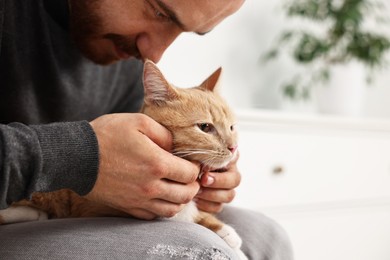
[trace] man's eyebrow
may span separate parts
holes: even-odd
[[[180,20],[177,16],[175,12],[173,11],[171,7],[170,7],[161,0],[155,0],[156,2],[159,6],[170,18],[178,27],[184,31],[191,31],[186,28],[186,27]],[[199,35],[204,35],[208,33],[209,31],[205,32],[193,32]]]

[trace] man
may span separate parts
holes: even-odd
[[[54,220],[47,223],[29,223],[0,227],[0,236],[16,238],[0,244],[0,259],[12,257],[20,259],[40,257],[69,258],[78,255],[82,258],[122,258],[121,254],[132,255],[132,259],[166,257],[174,251],[177,256],[198,241],[201,254],[213,248],[227,258],[235,256],[221,241],[197,226],[177,224],[170,221],[143,221],[176,215],[195,195],[199,209],[215,213],[220,212],[224,203],[230,202],[234,197],[234,188],[240,183],[240,175],[234,161],[228,168],[227,174],[205,173],[199,184],[196,180],[200,170],[199,165],[171,155],[171,135],[165,128],[146,116],[138,113],[143,98],[142,77],[142,60],[148,58],[157,63],[166,49],[182,32],[192,32],[202,35],[209,32],[224,19],[239,9],[244,0],[84,0],[0,0],[0,208],[6,208],[13,202],[30,196],[32,192],[68,188],[87,198],[121,210],[141,220],[130,219]],[[251,258],[289,259],[289,248],[282,231],[269,220],[258,214],[227,208],[219,216],[235,226],[244,239],[243,251]],[[12,241],[18,241],[25,245],[21,251]],[[179,248],[169,248],[179,242]],[[69,238],[62,244],[62,236]],[[240,220],[247,223],[240,227]],[[28,231],[27,236],[20,235]],[[111,236],[122,236],[115,239]]]

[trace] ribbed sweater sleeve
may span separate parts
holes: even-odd
[[[52,191],[64,188],[72,189],[80,195],[85,195],[91,190],[96,180],[98,169],[99,156],[97,140],[93,130],[87,121],[79,121],[77,122],[55,123],[43,125],[35,125],[29,126],[19,123],[13,123],[6,125],[0,125],[0,208],[5,208],[15,201],[30,197],[33,192],[38,191]]]

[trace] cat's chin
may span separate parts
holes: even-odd
[[[202,164],[202,172],[212,171],[215,172],[223,172],[227,171],[227,165],[237,156],[233,156],[220,162],[215,162],[207,164]]]

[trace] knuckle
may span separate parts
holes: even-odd
[[[143,129],[148,127],[149,125],[149,120],[148,116],[145,115],[140,113],[136,113],[138,114],[135,114],[135,119],[140,128],[142,128]]]
[[[178,190],[175,195],[175,196],[177,199],[177,201],[175,202],[182,204],[186,204],[190,202],[196,194],[196,192],[189,191],[189,189],[185,189],[187,190]]]
[[[154,198],[158,196],[158,193],[159,189],[157,189],[154,185],[148,184],[146,185],[145,185],[141,187],[141,191],[144,196],[144,197],[149,198]]]
[[[193,171],[193,173],[190,177],[190,183],[191,183],[195,182],[198,178],[199,175],[199,171]]]
[[[153,220],[157,218],[157,216],[153,215],[145,215],[143,218],[143,219],[148,220]]]
[[[151,220],[155,219],[157,216],[147,211],[143,210],[139,208],[134,209],[130,210],[127,212],[132,216],[140,219]]]
[[[191,199],[197,195],[200,189],[200,183],[196,181],[190,184],[192,189],[191,195]]]
[[[166,177],[168,174],[169,170],[168,166],[160,161],[159,160],[152,168],[152,174],[156,177],[160,179]]]
[[[167,211],[164,216],[165,217],[170,218],[175,216],[176,214],[176,212],[174,211]]]
[[[168,206],[165,212],[163,213],[164,215],[164,217],[169,217],[167,218],[173,217],[182,209],[181,205],[173,205],[169,207]]]
[[[223,204],[219,204],[221,205],[216,206],[215,211],[215,213],[220,213],[223,209]]]
[[[183,172],[186,176],[187,182],[185,183],[195,183],[198,178],[200,170],[198,167],[192,167],[187,170],[183,171]]]
[[[196,206],[197,204],[198,209],[211,213],[218,213],[222,211],[223,207],[223,203],[220,203],[208,201],[202,200],[198,200]]]
[[[237,170],[236,176],[234,184],[234,187],[237,187],[241,182],[242,177],[240,172]]]
[[[193,196],[191,195],[184,195],[182,199],[182,202],[185,204],[189,203],[193,198]]]
[[[229,203],[233,201],[235,197],[236,193],[236,191],[234,190],[230,190],[227,195],[226,198],[226,202]]]
[[[216,203],[212,205],[210,205],[209,210],[210,212],[215,213],[219,213],[221,212],[223,208],[222,203]]]

